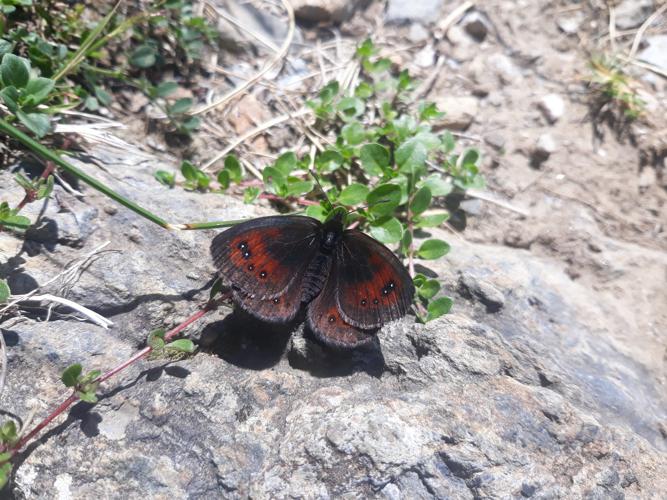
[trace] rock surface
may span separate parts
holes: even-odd
[[[99,405],[76,404],[65,421],[53,427],[21,455],[11,491],[18,498],[40,497],[57,489],[64,497],[85,498],[109,493],[136,499],[138,495],[243,498],[373,496],[394,498],[565,497],[638,497],[666,489],[664,439],[659,430],[665,419],[665,398],[644,375],[642,367],[617,352],[607,339],[597,334],[606,303],[591,308],[590,290],[572,282],[562,269],[511,248],[473,244],[456,248],[442,263],[418,263],[425,272],[439,274],[457,300],[455,313],[423,326],[408,318],[385,327],[371,349],[341,353],[320,347],[299,325],[282,328],[268,327],[223,307],[191,332],[206,345],[191,359],[175,362],[143,361],[104,385]],[[212,232],[166,233],[122,209],[104,210],[109,202],[84,187],[87,203],[98,208],[81,253],[110,238],[109,252],[93,261],[69,289],[69,296],[116,321],[111,331],[56,314],[49,323],[27,318],[2,329],[9,349],[9,374],[3,407],[21,417],[36,409],[41,416],[63,396],[58,381],[62,368],[77,361],[89,368],[109,368],[129,356],[153,327],[175,324],[206,298],[205,286],[213,273],[206,248]],[[223,219],[248,216],[248,207],[226,196],[167,191],[151,179],[152,162],[118,168],[121,157],[98,157],[118,179],[97,171],[110,184],[161,209],[168,220],[188,221],[204,213]],[[73,248],[60,241],[50,246],[28,240],[23,246],[39,245],[24,261],[21,272],[42,283],[72,257]],[[11,235],[0,235],[5,254],[12,246]],[[171,196],[178,196],[178,211],[169,207]]]

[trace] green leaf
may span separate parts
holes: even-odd
[[[276,168],[271,166],[266,166],[262,172],[264,183],[274,191],[272,192],[276,192],[280,191],[280,188],[284,187],[286,183],[286,177],[281,171]]]
[[[380,216],[387,215],[391,215],[401,202],[401,188],[394,184],[382,184],[373,190],[367,195],[366,200],[369,206],[369,211],[375,215]]]
[[[416,219],[416,227],[421,228],[427,228],[436,227],[440,226],[443,222],[449,219],[449,213],[443,212],[441,213],[435,213],[426,215],[422,215]]]
[[[341,132],[341,136],[346,140],[347,144],[354,145],[360,144],[365,138],[365,131],[361,123],[355,121],[348,124],[342,127]]]
[[[196,349],[195,344],[189,339],[180,339],[167,343],[164,348],[179,352],[188,353],[193,353]]]
[[[419,296],[427,300],[431,299],[433,297],[437,294],[441,287],[440,283],[434,279],[428,279],[423,282],[417,289]]]
[[[175,174],[163,170],[159,170],[155,172],[154,177],[162,184],[172,188],[175,186]]]
[[[197,173],[198,169],[190,162],[185,159],[181,164],[181,172],[185,179],[192,182],[197,182]]]
[[[225,169],[218,172],[217,179],[217,180],[221,187],[221,189],[225,190],[229,187],[230,183],[230,175],[229,171]]]
[[[452,192],[453,187],[451,183],[443,179],[440,174],[431,174],[431,175],[422,180],[419,184],[424,187],[428,187],[431,192],[431,195],[435,197],[440,196],[445,196]]]
[[[15,227],[19,229],[24,230],[28,228],[31,224],[30,218],[20,215],[7,214],[0,219],[0,226],[4,225],[5,226]]]
[[[11,294],[11,291],[9,286],[6,280],[2,279],[0,279],[0,303],[3,303],[7,301]]]
[[[175,92],[179,87],[177,83],[173,81],[166,81],[159,84],[156,88],[156,93],[157,97],[165,98]]]
[[[176,100],[173,104],[169,106],[169,112],[176,115],[185,113],[192,107],[193,103],[193,99],[189,98],[181,98]]]
[[[241,165],[237,157],[233,155],[229,155],[225,158],[224,165],[224,169],[229,173],[229,177],[233,182],[238,183],[242,180],[242,172]]]
[[[369,231],[372,236],[379,241],[386,244],[399,242],[403,235],[403,225],[394,217],[385,217],[375,220],[370,223]]]
[[[21,173],[20,172],[15,175],[15,180],[25,191],[29,192],[33,191],[35,187],[32,181],[31,181]]]
[[[13,420],[7,420],[0,428],[0,441],[5,444],[14,444],[18,440],[17,431],[16,425]]]
[[[427,307],[427,313],[426,322],[433,320],[449,312],[453,304],[453,300],[448,297],[441,297],[429,303]]]
[[[382,175],[384,169],[389,166],[390,156],[388,149],[380,144],[370,143],[361,147],[360,156],[362,167],[369,175]]]
[[[13,86],[18,89],[23,88],[28,84],[30,76],[29,68],[29,64],[22,58],[10,53],[4,54],[4,55],[0,64],[0,74],[4,86]]]
[[[339,83],[337,81],[333,80],[323,87],[320,92],[319,96],[323,103],[324,104],[330,103],[337,94],[338,94],[340,87]]]
[[[207,189],[210,183],[210,179],[207,174],[202,171],[198,169],[197,168],[196,174],[196,178],[197,188],[201,190],[203,190]]]
[[[66,387],[73,387],[77,385],[80,376],[82,372],[82,367],[79,363],[68,366],[63,372],[61,376],[62,381]]]
[[[312,205],[307,207],[305,213],[309,216],[314,218],[322,222],[326,220],[328,213],[327,208],[322,205]]]
[[[411,204],[410,204],[412,213],[416,215],[420,214],[426,210],[429,206],[432,198],[430,189],[426,185],[417,191],[412,199]]]
[[[12,86],[8,86],[0,90],[0,95],[10,111],[13,113],[16,113],[18,106],[19,94],[16,88]]]
[[[156,350],[160,350],[164,347],[165,343],[164,339],[165,333],[166,333],[164,329],[157,329],[149,334],[147,340],[147,344],[151,349]]]
[[[259,195],[261,190],[257,187],[252,186],[248,187],[244,190],[244,203],[249,204],[255,201]]]
[[[461,161],[461,165],[465,168],[472,166],[476,166],[476,164],[479,159],[479,152],[475,149],[469,149],[465,151]]]
[[[369,192],[369,188],[365,185],[357,183],[353,183],[343,189],[338,198],[338,201],[343,204],[348,206],[355,205],[362,203],[366,198]]]
[[[107,106],[111,104],[112,98],[111,94],[106,91],[103,87],[99,86],[95,86],[94,91],[95,95],[99,101],[102,105]]]
[[[363,99],[367,99],[372,96],[374,92],[373,87],[368,83],[363,81],[355,88],[355,96]]]
[[[338,152],[334,150],[326,150],[318,154],[315,158],[315,165],[318,172],[323,173],[330,173],[336,170],[344,163],[344,159],[342,155]]]
[[[419,115],[421,120],[426,121],[436,119],[443,117],[445,113],[438,111],[436,104],[432,102],[421,102],[418,107]]]
[[[144,69],[148,68],[152,66],[156,63],[156,51],[152,46],[148,45],[141,45],[135,49],[131,55],[129,60],[131,65]]]
[[[91,383],[101,375],[101,371],[97,369],[90,371],[83,376],[78,382],[82,385]]]
[[[0,453],[0,463],[3,463],[7,461],[11,458],[12,455],[8,452],[2,452],[4,453]],[[0,488],[1,490],[1,485]]]
[[[336,107],[338,111],[342,113],[346,118],[354,118],[358,116],[362,115],[365,109],[365,105],[363,101],[356,97],[345,97],[339,101]]]
[[[93,403],[93,404],[98,402],[98,399],[95,392],[93,391],[88,391],[84,392],[80,390],[77,394],[80,400],[85,401],[83,402]]]
[[[276,169],[286,177],[288,175],[297,167],[297,158],[294,152],[287,152],[278,157],[278,158],[272,167]]]
[[[303,180],[299,178],[293,177],[289,177],[287,180],[287,185],[286,196],[300,196],[308,193],[312,190],[314,186],[314,182],[310,180]]]
[[[456,143],[454,136],[449,131],[445,131],[441,137],[441,146],[446,155],[447,154],[454,150]]]
[[[362,58],[366,58],[370,57],[375,53],[375,49],[372,40],[369,38],[364,41],[356,50],[356,56]]]
[[[449,252],[450,248],[449,244],[442,240],[436,239],[428,239],[421,244],[417,253],[420,258],[428,260],[432,260],[437,259],[443,256]]]
[[[17,110],[16,115],[23,124],[34,134],[39,138],[43,137],[52,129],[48,115],[41,113],[25,113],[21,110]]]
[[[55,86],[55,82],[49,78],[37,77],[29,80],[24,92],[26,94],[30,97],[29,105],[35,106],[46,100],[49,95]]]
[[[13,467],[11,463],[7,461],[7,462],[0,464],[0,492],[4,488],[10,479],[12,468]]]
[[[422,167],[425,163],[429,152],[439,144],[437,137],[433,134],[428,132],[421,132],[403,142],[396,151],[395,156],[397,164],[402,169],[411,171]]]
[[[39,199],[43,199],[49,196],[53,190],[54,186],[54,175],[49,175],[46,181],[40,180],[39,188],[38,188],[36,197]]]

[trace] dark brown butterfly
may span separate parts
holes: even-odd
[[[273,216],[257,218],[234,226],[215,237],[211,245],[211,252],[220,277],[231,285],[235,303],[250,314],[264,321],[282,323],[294,319],[303,304],[307,304],[307,323],[315,335],[326,344],[341,347],[355,347],[371,342],[374,334],[382,325],[405,315],[413,300],[414,286],[406,269],[392,252],[382,244],[358,230],[344,230],[342,212],[335,212],[334,217],[323,223],[311,217],[299,216]]]

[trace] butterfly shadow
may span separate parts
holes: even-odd
[[[293,335],[287,357],[290,365],[295,369],[306,371],[317,378],[347,377],[359,372],[364,372],[373,378],[380,378],[386,367],[380,343],[376,335],[368,344],[353,349],[347,348],[336,348],[321,342],[309,327],[305,326]]]
[[[262,370],[275,366],[282,357],[290,337],[298,321],[285,324],[274,324],[261,321],[240,309],[236,309],[221,320],[206,325],[201,336],[201,343],[210,352],[218,356],[229,363],[242,368],[257,370]]]

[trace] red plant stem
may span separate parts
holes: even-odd
[[[43,429],[79,399],[78,393],[74,392],[56,408],[43,420],[27,434],[22,437],[12,448],[9,452],[13,456]],[[209,301],[204,308],[198,311],[183,322],[165,334],[165,341],[168,341],[178,334],[191,324],[198,320],[210,311],[216,308],[221,298],[217,301]],[[94,382],[102,383],[151,352],[152,348],[147,346],[128,359],[99,377]]]
[[[16,214],[27,204],[35,201],[36,193],[33,189],[29,191],[26,191],[24,198],[19,202],[15,209]],[[51,161],[47,161],[46,166],[44,170],[40,176],[41,179],[46,179],[52,173],[55,168],[55,164]]]

